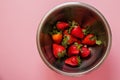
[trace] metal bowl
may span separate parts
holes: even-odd
[[[68,2],[57,6],[48,12],[43,18],[40,23],[38,27],[36,41],[37,39],[37,45],[39,53],[42,59],[46,64],[47,66],[56,72],[62,74],[72,76],[81,75],[89,72],[93,70],[99,66],[105,59],[109,52],[111,47],[111,43],[112,37],[110,28],[105,18],[104,17],[98,10],[91,6],[87,4],[79,2]],[[91,56],[87,59],[83,60],[83,61],[80,67],[73,68],[65,65],[64,62],[57,62],[53,55],[52,50],[52,43],[53,43],[51,38],[48,32],[52,29],[54,24],[59,20],[66,21],[70,21],[74,20],[78,22],[81,26],[86,27],[84,26],[89,26],[89,22],[94,24],[91,26],[92,31],[96,32],[98,34],[98,38],[103,41],[101,46],[97,46],[91,47]]]

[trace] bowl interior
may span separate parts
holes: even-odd
[[[105,25],[103,21],[99,15],[91,9],[88,8],[84,6],[76,5],[70,5],[66,6],[63,6],[55,9],[48,14],[44,20],[45,21],[41,23],[39,27],[40,27],[39,39],[40,43],[39,43],[42,53],[39,53],[44,55],[44,59],[46,59],[48,63],[54,67],[55,68],[60,70],[64,72],[74,73],[79,72],[83,72],[88,70],[92,68],[100,62],[100,61],[106,53],[105,54],[108,44],[108,33]],[[83,60],[81,65],[82,66],[73,68],[65,65],[64,62],[65,61],[56,61],[55,57],[53,56],[52,49],[52,44],[53,42],[49,34],[53,27],[53,25],[55,25],[57,21],[71,21],[74,20],[79,23],[81,27],[91,26],[91,28],[90,30],[97,34],[99,39],[102,40],[102,45],[98,46],[97,45],[95,46],[90,47],[91,49],[91,56],[88,58]]]

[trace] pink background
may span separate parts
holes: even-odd
[[[120,24],[119,26],[120,20],[120,1],[118,0],[65,0],[16,0],[0,0],[0,80],[119,80],[120,78],[120,55],[119,51],[120,47],[119,48],[120,42]],[[36,33],[38,26],[39,23],[42,18],[47,12],[48,11],[57,5],[65,2],[69,2],[70,1],[79,1],[87,3],[97,8],[105,17],[109,23],[112,31],[112,47],[109,55],[103,64],[96,70],[90,73],[80,77],[71,77],[60,75],[54,72],[46,66],[40,57],[36,46]]]

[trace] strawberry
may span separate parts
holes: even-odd
[[[82,45],[83,44],[78,44],[76,41],[75,43],[71,45],[68,49],[68,56],[78,55],[80,51],[80,49]]]
[[[65,60],[65,64],[75,67],[75,66],[79,66],[81,62],[80,57],[76,56],[71,56],[73,57],[68,58]]]
[[[61,58],[65,56],[66,54],[66,48],[65,47],[54,43],[53,46],[53,53],[56,58]]]
[[[68,30],[64,30],[63,34],[66,35],[68,35],[68,33],[69,35]]]
[[[81,41],[78,39],[76,42],[79,44],[81,44]]]
[[[90,45],[94,45],[96,42],[96,37],[92,34],[88,34],[82,41],[83,44]]]
[[[80,56],[84,58],[89,56],[91,52],[87,47],[82,47],[81,50]]]
[[[74,26],[71,31],[70,34],[74,36],[75,37],[80,38],[80,39],[84,37],[84,34],[80,26]]]
[[[68,35],[64,35],[62,42],[62,45],[66,47],[68,46],[66,45],[69,45],[77,41],[77,39],[71,35],[67,34]]]
[[[62,30],[62,32],[65,28],[69,27],[69,24],[65,22],[57,22],[56,26],[58,30]]]
[[[55,33],[57,34],[52,34],[52,38],[55,43],[60,44],[60,43],[62,40],[62,33]]]

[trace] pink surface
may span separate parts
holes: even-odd
[[[40,21],[45,14],[46,13],[55,6],[62,3],[70,1],[76,1],[74,0],[26,0],[0,0],[0,80],[119,80],[120,78],[120,60],[119,62],[120,57],[119,48],[120,50],[119,44],[120,46],[120,30],[119,32],[120,26],[119,27],[120,19],[120,4],[119,6],[120,1],[118,0],[75,0],[87,3],[95,7],[101,12],[103,13],[110,25],[112,32],[113,37],[112,42],[112,47],[109,55],[103,64],[96,70],[90,73],[80,77],[71,77],[60,75],[54,72],[46,66],[40,57],[36,46],[36,31],[38,27],[38,25]]]

